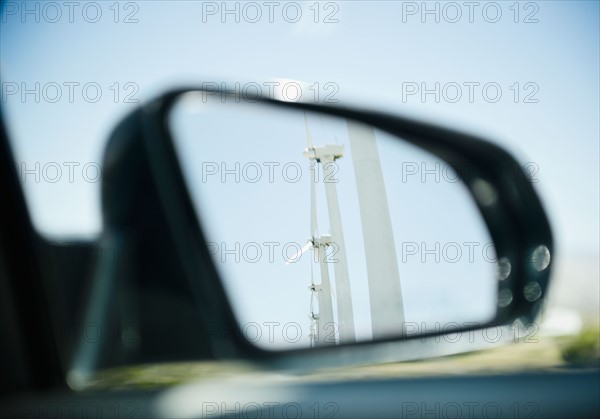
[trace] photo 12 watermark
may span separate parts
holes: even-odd
[[[317,402],[306,403],[271,401],[252,401],[244,403],[238,402],[228,402],[206,401],[201,404],[202,418],[218,417],[223,418],[238,418],[242,419],[251,418],[311,418],[315,419],[326,418],[335,418],[339,411],[339,405],[334,402]]]
[[[417,2],[404,0],[401,4],[401,17],[402,23],[420,23],[424,24],[437,23],[455,24],[460,23],[480,23],[495,24],[501,22],[507,22],[531,24],[540,22],[540,6],[538,2],[518,1],[485,2],[473,1],[464,1],[460,2],[450,1],[443,2],[439,1],[423,1]]]
[[[211,100],[219,99],[222,103],[231,102],[239,103],[242,102],[255,103],[260,98],[290,102],[335,103],[339,102],[337,95],[341,89],[338,84],[330,81],[306,83],[291,80],[280,80],[282,81],[242,82],[221,82],[205,81],[200,84],[202,90],[201,95],[202,102],[206,103]]]
[[[305,165],[292,161],[285,162],[275,161],[227,161],[203,161],[201,165],[201,183],[207,183],[264,184],[273,184],[277,183],[294,184],[301,182],[307,176],[315,183],[338,183],[337,175],[341,169],[336,161],[318,164],[312,161],[307,169]]]
[[[491,418],[501,418],[505,417],[516,418],[531,418],[536,417],[540,407],[536,402],[522,402],[500,403],[492,401],[488,402],[475,401],[449,402],[413,401],[407,401],[401,400],[398,412],[402,412],[399,417],[404,418],[458,418],[462,419]]]
[[[494,104],[501,101],[505,102],[529,104],[536,104],[540,102],[539,96],[540,88],[538,83],[531,81],[515,82],[479,81],[449,81],[445,82],[405,81],[401,85],[401,98],[403,103],[471,103],[485,103]]]
[[[461,182],[469,184],[478,179],[478,170],[475,165],[470,163],[458,162],[422,161],[403,161],[401,164],[401,180],[403,184],[414,183],[456,183]],[[540,167],[537,162],[530,161],[528,162],[520,163],[505,169],[504,174],[516,182],[525,181],[531,183],[539,183],[538,175],[540,171]]]
[[[116,418],[132,418],[139,417],[141,410],[140,406],[137,402],[122,400],[118,401],[114,400],[109,403],[103,403],[91,401],[79,401],[71,398],[71,400],[25,401],[6,401],[0,403],[0,417],[7,418],[13,417],[42,418],[103,418],[107,417]]]
[[[135,263],[138,256],[134,243],[127,241],[102,240],[104,241],[93,241],[82,243],[56,242],[48,241],[40,250],[40,256],[44,263],[56,266],[67,266],[82,260],[84,260],[90,263],[106,260],[116,263],[126,265]]]
[[[251,1],[247,2],[233,1],[222,2],[202,1],[202,23],[209,23],[216,22],[225,24],[230,23],[244,23],[248,24],[265,23],[282,23],[293,24],[304,22],[319,24],[335,24],[340,22],[340,6],[338,2],[326,1],[287,2],[271,1],[259,2]]]
[[[15,166],[18,179],[23,184],[33,183],[37,184],[46,183],[50,184],[65,183],[73,184],[78,183],[97,183],[101,181],[103,173],[102,167],[99,163],[91,161],[84,162],[72,161],[21,161]]]
[[[129,24],[139,23],[140,2],[104,1],[93,2],[67,1],[6,1],[2,6],[2,23],[17,22],[24,24],[38,23],[55,24],[65,23],[74,24],[80,23],[89,24],[95,24],[101,22],[107,22]]]
[[[338,263],[337,255],[340,250],[340,245],[330,240],[322,240],[319,242],[308,241],[304,243],[300,243],[292,241],[288,242],[267,241],[261,242],[235,242],[231,243],[223,242],[206,242],[208,253],[212,256],[214,260],[220,263],[247,263],[251,264],[264,263],[282,263],[287,264],[298,263],[304,255],[310,253],[315,263],[319,263],[319,256],[324,263]],[[327,249],[323,252],[314,252],[316,246]]]
[[[24,103],[47,103],[51,104],[60,103],[97,103],[102,100],[120,103],[135,104],[139,103],[138,93],[140,89],[138,84],[130,81],[102,83],[94,81],[63,81],[33,82],[21,82],[7,81],[1,83],[1,100],[3,104],[12,101]]]

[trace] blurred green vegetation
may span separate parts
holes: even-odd
[[[503,374],[529,371],[533,372],[554,371],[575,368],[600,368],[600,329],[596,327],[587,327],[580,334],[573,336],[542,336],[534,340],[520,342],[478,351],[408,362],[401,362],[351,367],[329,368],[298,374],[277,373],[279,377],[284,376],[288,379],[305,382],[366,379],[370,379],[473,374]],[[191,381],[233,378],[243,375],[254,375],[264,378],[274,374],[262,371],[251,364],[242,362],[211,361],[205,362],[174,363],[128,366],[103,370],[98,372],[87,388],[97,390],[150,389],[162,388]]]
[[[583,330],[579,335],[568,340],[562,344],[562,350],[561,352],[563,360],[567,363],[574,366],[581,366],[600,367],[600,329],[589,328]]]
[[[224,362],[212,361],[208,362],[193,362],[133,365],[129,366],[112,368],[99,371],[87,385],[85,389],[98,390],[156,389],[184,383],[189,381],[229,377],[252,372],[254,368],[249,364],[234,362]]]

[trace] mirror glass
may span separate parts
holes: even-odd
[[[221,278],[244,336],[259,347],[276,350],[334,345],[442,331],[488,322],[495,316],[498,304],[498,284],[506,275],[506,266],[498,261],[489,233],[472,197],[449,163],[395,136],[359,122],[215,93],[192,92],[181,95],[171,113],[169,124],[187,186],[209,249]]]

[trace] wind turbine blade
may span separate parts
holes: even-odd
[[[334,322],[332,297],[328,267],[324,256],[324,248],[320,248],[316,245],[315,250],[317,254],[320,266],[321,279],[320,290],[317,294],[319,309],[319,318],[317,324],[317,339],[315,342],[315,346],[325,346],[335,344],[335,336],[332,332],[332,328],[337,329]]]
[[[310,249],[312,245],[312,241],[310,239],[303,247],[290,258],[286,261],[286,265],[288,265],[293,262],[295,262],[305,253]]]
[[[313,286],[315,285],[314,278],[314,267],[313,269],[314,262],[312,259],[310,265],[311,266],[310,271],[310,282],[311,286]],[[312,306],[311,304],[311,308],[312,310]]]
[[[306,127],[307,137],[307,144],[308,148],[311,148],[312,146],[312,142],[308,125],[307,116],[306,111],[304,111],[305,129]]]
[[[318,234],[317,229],[317,218],[316,195],[316,186],[315,171],[318,163],[314,162],[313,170],[311,170],[311,190],[310,194],[311,194],[310,198],[311,202],[311,234],[313,238],[316,238]]]
[[[325,188],[329,217],[332,243],[337,245],[336,261],[333,265],[335,280],[336,290],[339,296],[337,299],[337,306],[339,330],[340,343],[356,342],[355,332],[352,295],[350,284],[347,260],[339,202],[336,186],[335,182],[325,182]],[[324,176],[335,176],[334,165],[330,164],[324,164]],[[331,158],[330,162],[335,161]]]
[[[404,322],[404,306],[394,237],[384,180],[375,133],[372,127],[358,123],[348,121],[348,135],[353,161],[364,242],[371,311],[372,333],[374,339],[384,338],[401,333]]]
[[[336,300],[337,300],[337,298],[335,290],[335,286],[331,286],[331,294],[333,299]]]

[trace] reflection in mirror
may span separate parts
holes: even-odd
[[[218,270],[244,336],[259,347],[274,350],[324,346],[444,331],[492,320],[498,303],[498,283],[511,273],[506,261],[498,263],[488,231],[470,193],[448,163],[397,137],[355,121],[202,92],[183,94],[172,110],[169,122],[180,164],[210,252]]]

